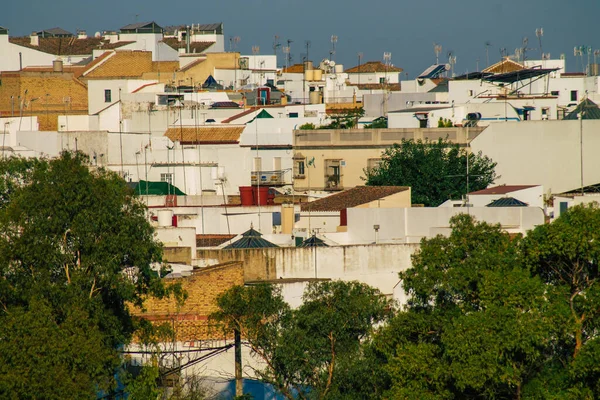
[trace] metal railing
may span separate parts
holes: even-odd
[[[276,170],[274,171],[251,171],[251,184],[254,185],[261,184],[259,185],[277,186],[286,185],[285,178],[285,174],[288,170]]]

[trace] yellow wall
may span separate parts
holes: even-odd
[[[14,115],[18,117],[20,108],[19,97],[29,106],[23,108],[23,116],[28,117],[33,115],[38,116],[40,130],[57,130],[57,115],[64,115],[65,111],[71,114],[87,114],[88,107],[87,98],[87,89],[84,84],[74,79],[73,73],[67,72],[58,73],[52,72],[14,72],[10,73],[2,73],[0,77],[2,83],[0,87],[0,115],[4,117],[11,116],[12,107],[11,102],[11,96],[14,96]]]
[[[188,296],[184,304],[180,305],[172,298],[160,300],[156,299],[149,299],[144,303],[145,311],[133,308],[132,313],[156,323],[162,323],[167,322],[174,328],[177,341],[187,341],[215,339],[223,336],[223,331],[212,323],[208,318],[211,313],[217,311],[216,298],[234,285],[244,285],[242,262],[234,262],[207,268],[196,271],[190,276],[171,280],[170,283],[180,283]]]
[[[380,200],[377,200],[357,206],[356,208],[407,208],[411,207],[411,192],[410,187],[409,189],[386,197]]]
[[[309,180],[311,190],[324,190],[326,186],[325,179],[325,160],[331,159],[345,160],[346,166],[341,168],[341,184],[342,188],[346,189],[365,184],[365,180],[360,178],[366,175],[363,170],[367,167],[368,159],[375,159],[380,158],[384,149],[378,148],[365,148],[343,149],[329,148],[331,149],[302,149],[301,152],[306,158],[306,160],[311,160],[314,156],[314,167],[305,166],[305,173],[304,178],[294,178],[294,186],[296,190],[306,190],[309,186]]]

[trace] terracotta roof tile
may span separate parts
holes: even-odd
[[[392,65],[387,66],[379,61],[370,61],[355,67],[350,68],[345,71],[347,73],[372,73],[379,72],[383,73],[387,71],[388,72],[401,72],[404,70],[401,68],[395,67]]]
[[[302,64],[295,64],[281,70],[284,73],[303,73],[304,71],[304,65]]]
[[[31,38],[28,36],[24,37],[9,37],[10,43],[42,52],[50,54],[67,56],[70,55],[91,55],[93,50],[101,48],[112,49],[124,46],[133,42],[124,42],[110,43],[104,39],[92,37],[84,39],[79,39],[75,37],[50,37],[48,38],[38,37],[39,45],[37,46],[31,44]]]
[[[250,114],[258,109],[260,107],[252,107],[248,109],[239,113],[228,118],[223,120],[222,123],[229,123],[233,121],[243,117]]]
[[[152,53],[144,51],[124,51],[115,51],[112,56],[106,56],[106,59],[94,68],[85,73],[84,77],[89,79],[100,78],[140,78],[144,73],[153,72],[155,67],[152,58]]]
[[[502,195],[517,191],[539,186],[540,185],[503,185],[489,188],[469,193],[471,195],[483,195],[500,194]]]
[[[215,247],[220,245],[236,237],[238,235],[232,234],[196,234],[196,243],[197,247]]]
[[[361,90],[371,90],[382,89],[380,90],[386,89],[386,85],[384,84],[375,83],[371,84],[365,84],[347,83],[347,86],[351,86],[356,87]],[[387,85],[387,89],[391,91],[400,91],[401,89],[401,84],[399,83],[392,83]]]
[[[498,74],[519,71],[526,69],[527,68],[523,65],[508,58],[506,58],[488,67],[481,72],[493,73]]]
[[[309,203],[304,203],[301,207],[302,211],[306,211],[310,209],[312,211],[340,211],[344,209],[355,207],[364,204],[410,189],[409,187],[401,186],[358,186],[351,189],[343,191]]]
[[[186,126],[182,127],[172,127],[168,128],[164,135],[174,142],[178,142],[194,144],[198,143],[211,144],[234,144],[239,142],[240,136],[244,129],[244,126],[205,126],[193,127]]]

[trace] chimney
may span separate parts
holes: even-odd
[[[53,72],[63,72],[63,62],[61,58],[53,60]]]
[[[80,39],[86,39],[88,38],[87,33],[85,30],[81,30],[77,32],[77,38]]]
[[[39,38],[36,32],[32,32],[30,38],[30,44],[33,46],[39,46]]]

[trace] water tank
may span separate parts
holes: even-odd
[[[600,74],[600,64],[596,63],[591,63],[589,66],[589,75],[592,76],[599,76]]]
[[[344,71],[344,69],[342,64],[336,64],[335,67],[335,73],[343,73]]]
[[[53,60],[53,72],[63,72],[63,61],[60,59],[55,59],[57,60]]]
[[[304,78],[306,81],[310,81],[314,80],[314,71],[312,70],[305,70],[304,74]]]
[[[305,72],[307,70],[313,70],[314,66],[313,68],[313,62],[311,61],[305,61],[304,64],[304,68]]]
[[[313,80],[316,81],[321,81],[322,79],[322,75],[323,71],[319,69],[315,70],[313,70]]]
[[[310,104],[320,104],[321,102],[321,96],[320,92],[316,91],[313,91],[309,93],[309,100]]]
[[[158,226],[161,227],[165,227],[172,226],[173,222],[173,211],[169,209],[164,209],[162,210],[158,210],[157,215],[158,213]]]
[[[241,206],[250,206],[254,205],[253,198],[253,188],[250,186],[239,186]]]
[[[267,205],[269,202],[269,188],[266,186],[252,186],[252,190],[254,199],[254,204],[259,205]]]

